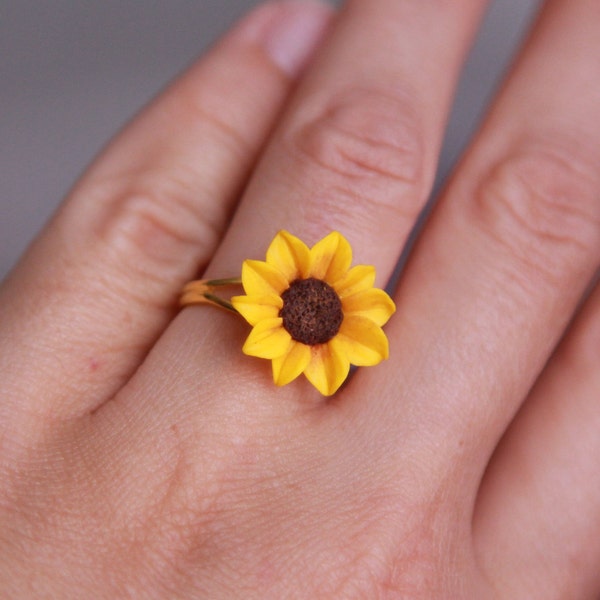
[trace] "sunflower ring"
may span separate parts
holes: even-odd
[[[352,252],[350,244],[339,232],[334,231],[310,248],[298,238],[286,231],[279,231],[268,248],[265,261],[244,260],[240,278],[192,281],[183,289],[181,305],[200,304],[213,304],[238,313],[253,327],[242,348],[244,354],[272,361],[273,380],[277,386],[287,385],[302,374],[325,396],[333,395],[347,378],[351,366],[373,366],[389,357],[388,341],[382,327],[395,311],[394,303],[385,291],[373,287],[375,279],[375,267],[366,265],[351,266]],[[232,297],[230,302],[221,298],[214,292],[219,287],[239,284],[243,286],[245,294]]]

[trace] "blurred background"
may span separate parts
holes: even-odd
[[[0,279],[4,277],[32,238],[56,207],[81,172],[113,134],[142,106],[193,60],[240,16],[259,1],[255,0],[157,0],[148,3],[137,0],[104,0],[100,2],[69,0],[2,0],[0,7]],[[491,2],[485,22],[464,72],[448,129],[438,176],[438,185],[447,174],[480,118],[490,97],[536,10],[540,0],[496,0]]]

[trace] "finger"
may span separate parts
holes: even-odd
[[[381,283],[388,278],[398,254],[430,188],[442,131],[461,62],[482,7],[482,2],[445,3],[378,0],[373,2],[350,1],[336,22],[336,26],[294,96],[255,173],[209,271],[213,276],[239,275],[243,258],[262,258],[274,232],[284,227],[312,244],[333,229],[340,229],[353,243],[355,262],[376,264]],[[189,402],[191,385],[207,393],[213,373],[236,374],[235,382],[249,378],[257,395],[274,392],[269,364],[250,359],[239,361],[245,327],[231,324],[212,311],[190,309],[181,314],[140,373],[143,388],[152,390],[156,369],[174,356],[187,356],[178,369],[169,373],[163,382],[173,396]],[[214,351],[218,338],[235,340],[234,349],[225,341],[222,370],[217,365],[221,352]],[[290,384],[300,395],[311,393],[301,380]],[[210,361],[210,371],[199,373],[199,366]]]
[[[179,289],[209,260],[227,222],[233,204],[293,83],[325,29],[331,11],[316,3],[271,3],[255,11],[137,118],[105,152],[77,186],[65,206],[33,246],[2,290],[3,311],[0,354],[1,371],[11,373],[5,385],[4,410],[27,415],[62,417],[83,413],[116,391],[135,368],[170,319]]]
[[[545,598],[596,598],[600,592],[600,535],[600,474],[598,458],[600,454],[600,370],[598,364],[600,341],[600,286],[594,293],[549,364],[495,454],[481,489],[475,517],[475,537],[481,563],[500,589],[505,587],[506,597],[519,597],[517,586]]]
[[[468,0],[458,3],[352,0],[345,5],[334,30],[293,99],[249,187],[211,269],[211,273],[238,271],[244,258],[262,258],[267,245],[277,231],[285,228],[312,245],[331,231],[338,230],[349,239],[360,262],[377,265],[380,283],[387,280],[400,250],[431,189],[444,127],[462,62],[485,4],[482,0]]]
[[[379,403],[357,403],[352,408],[365,431],[378,431],[422,449],[432,467],[428,475],[436,480],[458,468],[471,479],[473,494],[491,452],[549,357],[598,265],[600,254],[600,179],[600,107],[596,99],[600,91],[600,44],[595,25],[600,17],[599,3],[582,0],[550,2],[484,127],[460,167],[414,250],[396,299],[397,312],[386,330],[391,340],[390,361],[353,379],[350,389],[382,399]]]

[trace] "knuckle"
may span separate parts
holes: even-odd
[[[168,176],[161,177],[154,173],[132,177],[134,184],[126,185],[111,202],[105,217],[96,224],[96,233],[106,247],[112,251],[125,268],[139,270],[149,277],[156,276],[163,278],[166,270],[180,271],[185,260],[202,261],[202,254],[207,254],[216,244],[218,237],[218,219],[208,211],[202,211],[201,202],[194,200],[194,191],[186,182],[192,180],[188,174],[176,174],[172,169]]]
[[[336,96],[314,116],[293,127],[284,140],[291,155],[300,158],[300,168],[309,180],[318,180],[320,189],[324,187],[341,195],[343,200],[354,200],[353,204],[366,202],[392,206],[397,205],[398,195],[406,192],[407,197],[419,199],[414,206],[405,206],[404,211],[418,212],[424,186],[423,167],[423,146],[420,123],[413,103],[395,93],[379,90],[358,88],[344,91]]]
[[[230,98],[235,96],[237,89],[233,82],[225,82],[214,76],[210,78],[214,85],[198,88],[193,80],[187,81],[181,87],[178,94],[174,94],[164,112],[170,111],[174,113],[172,121],[193,128],[199,137],[210,140],[215,148],[225,148],[235,156],[243,157],[253,152],[254,144],[248,134],[248,128],[231,102],[223,102],[222,98]]]
[[[521,256],[536,269],[553,273],[556,268],[562,273],[565,264],[597,253],[600,248],[600,204],[599,200],[600,182],[591,163],[556,144],[522,148],[494,164],[482,180],[476,193],[474,206],[480,221],[489,233]],[[552,264],[548,259],[552,255]]]
[[[242,160],[247,156],[251,156],[254,152],[254,145],[248,135],[244,134],[243,127],[236,126],[234,117],[228,118],[223,115],[224,109],[217,107],[212,107],[207,104],[200,104],[196,106],[197,119],[206,131],[202,134],[207,139],[212,139],[215,147],[222,147],[227,148],[230,153]]]

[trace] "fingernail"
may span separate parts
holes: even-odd
[[[322,4],[310,1],[297,0],[282,2],[279,6],[279,12],[271,23],[266,32],[263,44],[266,51],[275,63],[290,76],[297,76],[307,64],[325,33],[330,22],[332,13],[331,9]]]
[[[327,5],[310,0],[286,0],[270,2],[258,8],[242,25],[238,34],[261,45],[277,66],[291,77],[297,76],[305,67],[325,33],[331,20],[333,11]]]

